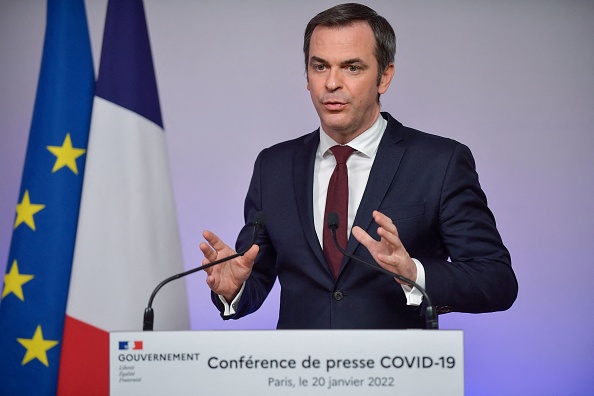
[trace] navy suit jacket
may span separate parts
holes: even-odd
[[[378,149],[354,223],[378,240],[377,226],[372,219],[372,212],[377,209],[392,219],[410,256],[421,261],[426,272],[426,290],[440,313],[452,311],[477,313],[504,310],[511,306],[517,295],[517,282],[511,267],[510,255],[502,242],[478,179],[472,154],[467,147],[453,140],[424,133],[404,126],[386,113],[382,113],[388,124]],[[278,277],[281,287],[278,329],[351,329],[420,328],[425,325],[420,307],[407,306],[402,287],[393,278],[345,257],[337,279],[333,277],[326,262],[315,230],[313,218],[313,182],[314,160],[319,141],[319,131],[306,135],[263,150],[257,158],[245,203],[246,226],[241,230],[237,243],[238,250],[246,248],[252,238],[253,228],[251,224],[256,213],[262,210],[266,215],[266,224],[257,241],[260,251],[234,315],[224,319],[236,319],[251,313],[260,307]],[[375,264],[368,250],[351,236],[345,250]],[[222,312],[223,307],[217,296],[213,294],[213,301]]]

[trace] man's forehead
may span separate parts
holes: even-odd
[[[310,59],[314,56],[327,60],[330,55],[334,58],[339,55],[341,61],[346,61],[350,59],[359,59],[374,55],[375,38],[369,25],[365,22],[356,22],[349,25],[337,27],[331,26],[317,26],[314,30],[311,38],[309,55]]]

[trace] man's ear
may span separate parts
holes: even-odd
[[[393,78],[395,72],[395,68],[394,63],[390,63],[386,68],[382,74],[378,86],[378,92],[380,95],[385,93],[388,89],[390,85]]]

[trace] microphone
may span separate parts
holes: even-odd
[[[147,307],[144,312],[143,325],[143,331],[153,331],[154,316],[154,312],[152,307],[152,303],[158,291],[166,284],[172,281],[211,267],[233,259],[244,255],[255,242],[259,231],[264,227],[265,219],[265,213],[260,211],[256,213],[253,224],[254,228],[251,243],[242,251],[234,254],[209,263],[172,276],[164,280],[155,288],[150,297]]]
[[[426,314],[425,316],[427,329],[438,329],[438,319],[436,311],[429,297],[429,296],[423,288],[415,282],[399,274],[389,271],[378,265],[375,265],[359,258],[345,251],[339,244],[336,237],[336,232],[339,222],[339,218],[337,212],[330,212],[327,217],[327,226],[331,229],[334,243],[338,250],[344,255],[354,260],[364,264],[372,268],[377,271],[384,273],[397,279],[409,285],[418,289],[422,294],[424,298],[426,306]]]

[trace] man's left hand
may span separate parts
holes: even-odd
[[[368,249],[374,259],[380,266],[389,271],[394,272],[416,282],[417,276],[417,270],[416,266],[403,245],[398,235],[398,230],[390,218],[378,211],[373,211],[373,218],[379,227],[377,231],[380,238],[379,242],[372,238],[368,233],[358,226],[353,227],[351,233],[356,239]],[[399,283],[407,285],[407,284],[396,279]]]

